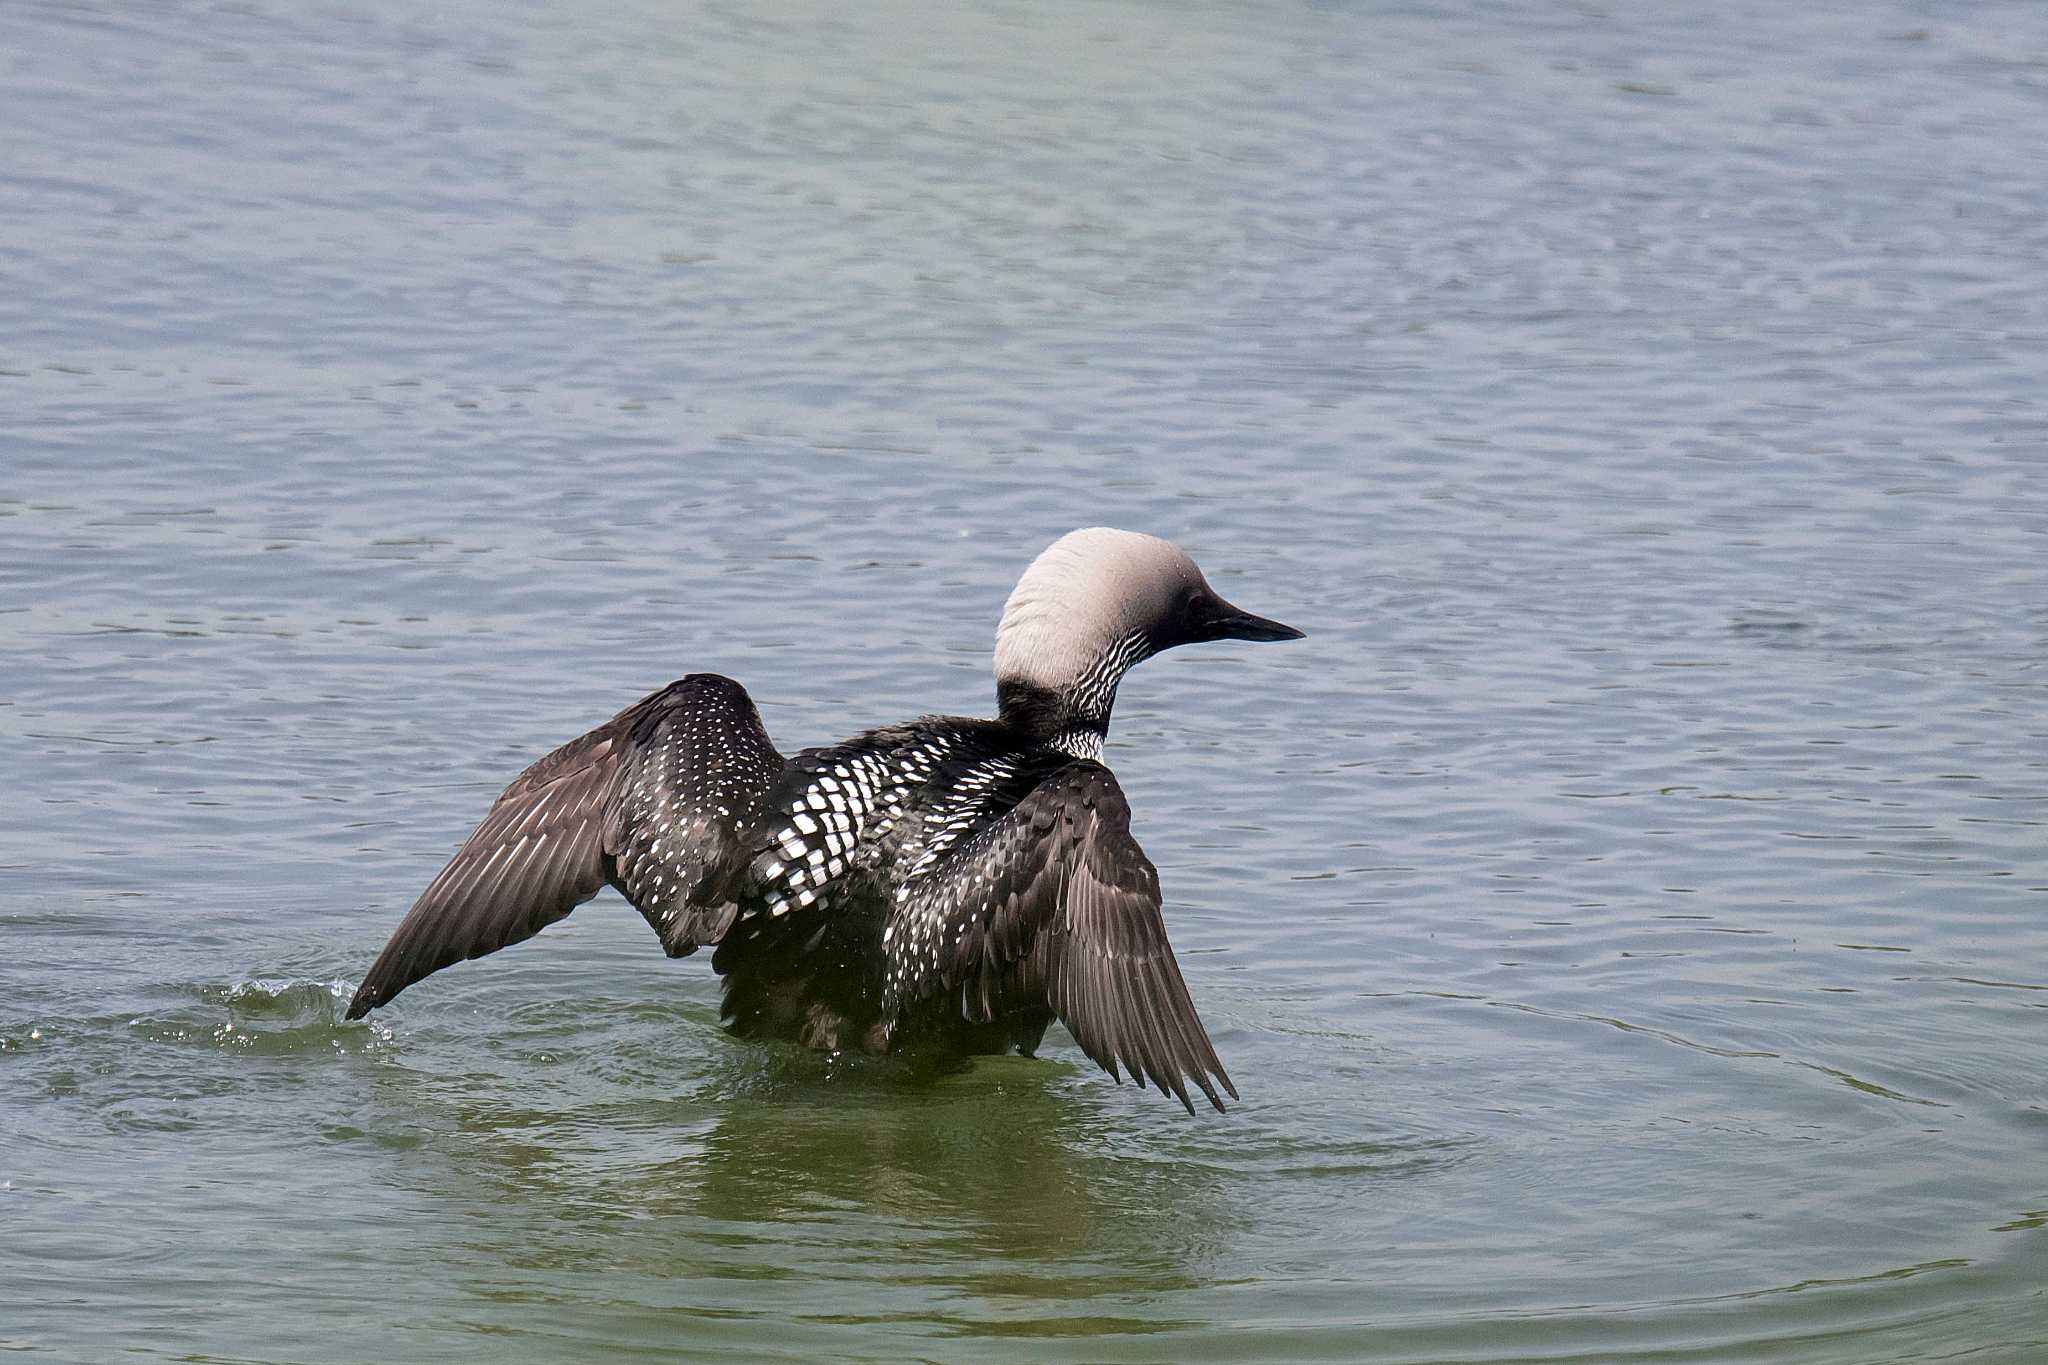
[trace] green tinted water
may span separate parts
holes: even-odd
[[[0,31],[0,774],[0,1345],[63,1360],[721,1359],[2026,1362],[2048,1357],[2044,1286],[2048,525],[2038,360],[2048,321],[2043,15],[2027,5],[1534,11],[1146,6],[846,10],[599,5],[575,9],[13,6]],[[1099,1075],[1066,1043],[934,1081],[729,1040],[705,962],[670,963],[609,893],[530,945],[438,976],[362,1025],[340,1007],[407,903],[518,767],[673,675],[710,668],[745,680],[785,750],[923,711],[986,712],[994,615],[1021,565],[1059,531],[1100,521],[1183,540],[1228,596],[1311,632],[1288,650],[1180,650],[1125,683],[1110,753],[1162,878],[1179,959],[1244,1103],[1201,1118]]]

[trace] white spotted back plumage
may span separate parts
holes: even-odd
[[[953,746],[947,735],[935,734],[892,747],[871,740],[799,755],[789,766],[752,866],[762,913],[778,917],[797,910],[831,906],[838,885],[850,870],[873,866],[873,845],[893,831],[895,824]]]

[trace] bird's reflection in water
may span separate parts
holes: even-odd
[[[1168,1098],[1122,1091],[1065,1061],[985,1057],[951,1074],[921,1074],[888,1059],[824,1058],[792,1048],[723,1042],[686,1097],[549,1107],[538,1083],[509,1105],[468,1095],[450,1106],[465,1140],[448,1146],[482,1158],[460,1175],[495,1188],[482,1192],[519,1231],[495,1250],[526,1269],[591,1265],[591,1242],[600,1237],[609,1273],[723,1282],[758,1311],[778,1312],[764,1282],[797,1281],[812,1287],[789,1308],[938,1320],[977,1333],[1022,1312],[1041,1330],[1156,1331],[1176,1327],[1154,1296],[1203,1284],[1230,1218],[1215,1170],[1186,1159],[1192,1124]],[[855,1304],[823,1282],[860,1281]]]
[[[663,1174],[676,1179],[697,1172],[700,1213],[737,1222],[812,1216],[830,1209],[857,1210],[925,1229],[946,1229],[954,1249],[970,1255],[1023,1259],[1099,1255],[1111,1244],[1138,1260],[1157,1263],[1169,1249],[1209,1240],[1184,1226],[1173,1236],[1167,1228],[1185,1218],[1204,1225],[1205,1181],[1141,1141],[1119,1151],[1119,1104],[1100,1105],[1074,1087],[1072,1067],[1025,1058],[982,1058],[951,1075],[918,1075],[884,1063],[835,1061],[822,1068],[813,1059],[785,1054],[729,1101],[705,1138],[700,1163],[673,1161]],[[1168,1100],[1149,1106],[1151,1116],[1168,1129],[1185,1118]]]

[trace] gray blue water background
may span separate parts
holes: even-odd
[[[752,6],[621,2],[566,5],[10,4],[0,8],[0,1344],[34,1359],[1696,1362],[2048,1360],[2048,590],[2048,11],[2032,4]],[[438,976],[365,1024],[340,1023],[342,1002],[413,895],[521,765],[677,674],[716,669],[745,681],[785,750],[924,711],[987,713],[994,615],[1021,565],[1060,531],[1103,522],[1184,542],[1230,598],[1309,630],[1299,645],[1180,650],[1126,682],[1109,753],[1163,880],[1179,959],[1245,1102],[1199,1118],[1099,1074],[1064,1042],[933,1084],[726,1038],[705,963],[671,963],[610,893],[525,947]]]

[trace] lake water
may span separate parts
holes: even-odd
[[[0,1345],[42,1359],[1689,1362],[2043,1361],[2048,1336],[2048,10],[2033,4],[1045,5],[15,4],[0,8],[0,1282]],[[1100,522],[1182,540],[1230,598],[1310,631],[1299,645],[1189,648],[1145,665],[1125,683],[1110,753],[1162,878],[1179,959],[1244,1103],[1200,1116],[1101,1075],[1065,1040],[934,1083],[726,1037],[706,962],[667,960],[610,892],[531,944],[439,975],[361,1024],[340,1009],[406,906],[513,772],[672,676],[715,669],[745,681],[785,751],[925,711],[987,713],[992,622],[1022,564],[1062,530]]]

